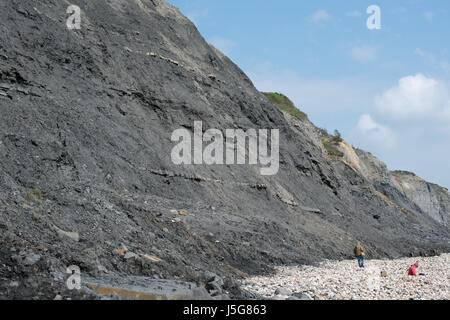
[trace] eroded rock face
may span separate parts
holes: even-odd
[[[412,173],[399,171],[392,172],[392,175],[398,184],[403,193],[417,205],[422,211],[430,216],[437,221],[445,225],[449,225],[450,221],[450,195],[447,189],[434,184],[429,183]]]
[[[386,164],[368,152],[357,149],[355,151],[357,159],[351,156],[352,152],[341,146],[340,148],[344,153],[344,159],[349,161],[354,168],[373,184],[375,188],[393,202],[402,207],[410,210],[414,210],[429,216],[439,223],[448,226],[450,213],[450,195],[447,189],[425,181],[413,173],[402,171],[389,171]]]
[[[12,0],[0,2],[0,241],[0,274],[18,286],[10,286],[0,281],[0,298],[54,298],[59,291],[64,296],[66,268],[71,265],[80,266],[82,277],[100,278],[107,271],[110,277],[143,276],[158,279],[178,279],[202,282],[200,274],[208,270],[220,276],[238,277],[273,271],[273,265],[314,263],[323,259],[341,259],[350,256],[356,240],[360,240],[374,257],[432,254],[450,249],[448,228],[411,208],[417,205],[403,197],[404,207],[391,206],[361,173],[325,157],[311,126],[294,126],[268,99],[258,92],[246,75],[225,56],[205,42],[193,24],[173,7],[160,0],[76,1],[82,11],[81,30],[67,30],[67,3],[59,0]],[[280,170],[276,176],[261,176],[258,167],[242,165],[220,166],[177,166],[171,160],[171,132],[180,128],[193,129],[194,121],[203,121],[203,129],[280,129]],[[41,258],[35,264],[15,266],[10,257],[25,248]],[[232,296],[243,297],[230,280],[224,287]],[[122,245],[136,255],[126,260],[117,250]],[[186,215],[172,215],[170,210],[182,210]],[[79,298],[91,297],[80,293]]]

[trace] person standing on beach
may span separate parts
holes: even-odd
[[[359,242],[354,249],[354,253],[356,257],[358,260],[358,264],[360,268],[364,268],[365,255],[364,248]]]

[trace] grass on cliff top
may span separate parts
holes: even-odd
[[[429,183],[431,186],[441,191],[441,192],[448,193],[449,191],[448,189],[437,184],[433,183]]]
[[[307,119],[307,115],[303,112],[296,108],[294,104],[289,98],[284,95],[280,93],[276,93],[262,92],[262,94],[266,96],[272,103],[282,110],[289,113],[291,115],[295,117],[301,121],[303,121]]]
[[[307,120],[307,115],[299,109],[295,107],[294,103],[286,96],[280,93],[262,92],[270,101],[280,109],[286,112],[295,117],[301,121]],[[330,134],[324,129],[318,128],[321,139],[324,147],[328,154],[339,157],[343,157],[343,153],[337,149],[338,144],[342,141],[340,133],[335,129],[335,135]]]
[[[393,174],[404,175],[416,176],[415,173],[409,171],[401,170],[396,170],[392,171]]]
[[[319,134],[321,138],[324,147],[328,154],[339,157],[343,157],[344,155],[337,147],[343,140],[339,131],[337,130],[336,129],[334,135],[328,133],[326,129],[318,128]]]
[[[407,175],[415,177],[417,177],[418,176],[414,173],[409,171],[399,170],[390,171],[392,172],[390,173],[394,175],[399,175],[403,176]],[[434,183],[424,181],[428,184],[428,185],[442,192],[447,193],[448,193],[449,190],[446,188]],[[420,177],[419,179],[421,179]]]

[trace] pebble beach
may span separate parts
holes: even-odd
[[[255,277],[249,278],[242,282],[242,288],[268,299],[285,300],[294,300],[298,299],[307,300],[450,300],[450,254],[444,254],[436,257],[405,258],[394,260],[367,260],[364,268],[359,268],[356,260],[334,261],[325,261],[317,267],[311,266],[277,267],[275,275],[268,277]],[[420,262],[417,271],[418,276],[408,276],[408,267],[416,262]]]

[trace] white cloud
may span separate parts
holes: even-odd
[[[425,18],[430,21],[434,18],[435,14],[433,12],[429,11],[430,12],[425,12],[424,15]]]
[[[446,127],[450,133],[450,106],[449,106],[443,110],[443,114],[442,114],[445,120],[449,121],[449,125],[446,126],[448,127]]]
[[[435,79],[427,77],[421,74],[413,76],[408,76],[400,79],[397,85],[389,89],[379,96],[375,98],[375,106],[381,112],[397,118],[425,117],[439,119],[446,116],[449,112],[450,108],[450,95],[448,87],[444,84]]]
[[[435,55],[425,52],[419,48],[416,48],[414,52],[417,55],[422,57],[426,63],[436,68],[437,68],[446,73],[450,73],[450,63],[448,60],[437,58]]]
[[[229,55],[234,47],[236,46],[236,43],[231,40],[223,38],[218,36],[215,36],[210,39],[210,43],[219,50],[226,55]]]
[[[331,19],[331,15],[326,12],[325,10],[321,9],[312,14],[311,18],[310,16],[311,21],[316,22],[325,22]]]
[[[362,13],[360,11],[356,10],[350,12],[349,13],[348,11],[347,16],[354,17],[361,17],[362,15]]]
[[[357,129],[359,134],[359,138],[363,140],[365,143],[370,145],[378,149],[387,150],[391,150],[396,147],[397,143],[395,134],[393,132],[389,127],[377,123],[369,114],[365,114],[361,116],[357,125]]]
[[[415,54],[420,56],[424,56],[425,54],[420,48],[416,48],[414,51]]]
[[[377,56],[377,49],[373,47],[369,46],[356,46],[351,49],[351,56],[355,59],[359,61],[363,61],[364,62],[376,60]]]
[[[450,63],[449,61],[441,60],[443,61],[439,61],[439,66],[443,71],[448,73],[449,71],[450,73]]]

